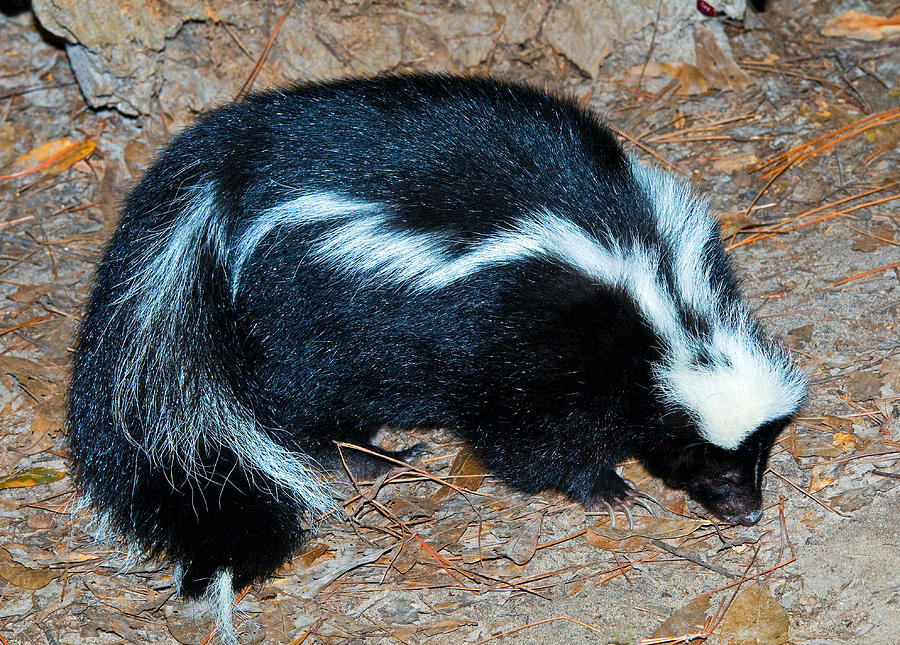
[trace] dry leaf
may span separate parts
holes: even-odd
[[[870,487],[860,487],[848,490],[836,495],[828,500],[829,504],[834,508],[846,513],[851,513],[871,504],[878,491]]]
[[[707,613],[710,603],[708,594],[700,594],[678,610],[653,633],[653,638],[672,638],[697,634],[702,632],[707,619]]]
[[[866,14],[855,10],[850,10],[827,21],[821,33],[826,36],[835,37],[845,37],[865,41],[878,41],[895,34],[900,33],[900,12],[896,12],[888,18]]]
[[[791,345],[798,345],[803,343],[807,343],[811,341],[814,329],[814,325],[810,324],[792,329],[787,333],[787,342]]]
[[[694,28],[695,50],[697,67],[712,87],[723,89],[730,89],[741,91],[751,85],[751,81],[748,75],[739,67],[730,54],[722,49],[711,32],[700,24],[696,24]]]
[[[0,480],[0,490],[15,488],[29,487],[57,481],[65,477],[67,473],[44,468],[36,467],[10,474]]]
[[[585,534],[585,539],[589,545],[595,548],[610,551],[615,551],[629,553],[644,551],[650,547],[646,539],[638,536],[633,536],[622,539],[612,538],[596,533],[590,528]]]
[[[328,550],[328,545],[320,542],[313,542],[304,546],[304,548],[294,557],[294,562],[298,562],[305,568],[309,567],[323,554]],[[294,568],[293,562],[291,566],[291,568]]]
[[[736,212],[722,212],[717,214],[717,220],[719,225],[720,235],[723,239],[728,239],[743,229],[760,224],[756,219],[741,211]]]
[[[844,383],[845,389],[849,398],[854,401],[862,401],[874,399],[879,396],[880,392],[881,383],[878,375],[866,372],[856,372],[847,377]]]
[[[472,625],[477,625],[478,623],[472,620],[458,619],[447,619],[430,624],[423,630],[415,633],[421,633],[427,636],[433,636],[453,631],[463,626]]]
[[[896,232],[895,228],[889,224],[880,224],[872,227],[869,232],[872,236],[860,236],[852,244],[852,250],[862,252],[871,252],[885,246],[890,244],[889,240],[893,240]]]
[[[842,453],[848,453],[854,451],[860,444],[860,440],[854,434],[842,432],[836,432],[832,439],[833,445],[840,449]]]
[[[725,645],[783,645],[788,642],[789,618],[787,613],[761,584],[753,584],[738,595],[717,631],[720,644]]]
[[[125,619],[114,613],[103,610],[99,609],[89,609],[83,612],[82,618],[98,630],[104,632],[117,635],[122,639],[134,644],[139,645],[144,642],[140,635],[133,630]]]
[[[812,468],[811,473],[811,477],[809,485],[807,489],[809,493],[815,493],[822,490],[836,481],[836,478],[830,477],[825,475],[825,469],[822,467],[817,465]]]
[[[759,159],[755,154],[739,153],[720,157],[713,161],[712,166],[715,171],[731,173],[740,170],[754,168],[759,164]]]
[[[883,359],[880,366],[879,373],[885,383],[891,387],[895,394],[900,394],[900,357],[893,357]]]
[[[429,544],[435,552],[457,544],[460,539],[468,527],[465,524],[460,526],[454,526],[443,530],[439,532],[429,540]]]
[[[594,524],[586,533],[586,539],[591,546],[607,550],[613,550],[631,552],[648,548],[647,539],[664,539],[682,537],[689,535],[699,528],[709,523],[704,520],[697,520],[686,518],[667,518],[656,520],[651,517],[636,516],[633,531],[622,525],[624,519],[620,513],[615,529],[606,521]]]
[[[202,603],[173,604],[166,607],[166,616],[165,620],[167,629],[174,640],[183,645],[200,645],[208,635],[214,625],[208,610]]]
[[[64,380],[63,372],[58,368],[22,358],[10,356],[2,356],[0,360],[0,376],[8,374],[15,378],[21,387],[34,397],[40,399],[55,396],[62,396]]]
[[[709,85],[705,76],[698,67],[689,63],[659,63],[659,69],[671,77],[679,81],[680,88],[679,92],[684,95],[698,93],[703,93],[708,90]]]
[[[612,538],[636,535],[650,539],[666,539],[688,536],[700,527],[709,525],[709,521],[686,518],[671,518],[655,519],[649,516],[635,516],[633,531],[626,528],[613,528],[606,523],[595,524],[590,530]]]
[[[93,139],[86,139],[79,142],[74,142],[67,138],[61,138],[37,147],[15,159],[11,165],[11,172],[0,176],[0,180],[20,177],[35,173],[46,176],[52,176],[60,173],[91,154],[97,145]]]
[[[397,516],[410,519],[420,517],[433,517],[439,508],[439,503],[432,498],[427,498],[410,496],[410,497],[395,498],[390,504],[390,508]]]
[[[90,156],[96,147],[96,142],[92,139],[87,139],[80,142],[67,152],[60,158],[46,166],[40,169],[41,174],[51,176],[58,174],[69,168],[79,161]]]
[[[416,564],[423,561],[435,562],[432,553],[437,553],[443,549],[456,544],[465,532],[467,525],[450,527],[425,540],[431,552],[426,549],[414,538],[407,539],[404,543],[401,552],[393,561],[392,566],[400,572],[406,574]]]
[[[59,572],[45,569],[32,569],[14,561],[8,551],[0,548],[0,578],[22,589],[33,590],[41,589],[58,577]]]
[[[33,285],[20,285],[15,292],[7,297],[11,300],[18,303],[28,303],[36,301],[37,299],[53,290],[57,286],[53,283],[44,283]]]
[[[29,151],[19,156],[10,164],[9,169],[11,175],[20,172],[61,154],[67,150],[72,148],[75,144],[71,139],[65,138],[61,138],[49,142],[36,147]]]
[[[841,431],[847,431],[851,430],[853,426],[853,420],[826,414],[822,419],[823,424],[833,429]]]
[[[133,140],[126,143],[123,153],[123,158],[129,171],[134,176],[141,174],[150,164],[153,159],[153,150],[145,143]]]
[[[798,457],[818,457],[833,458],[841,455],[841,450],[832,443],[831,437],[814,434],[801,434],[795,437],[794,446],[795,452]]]
[[[413,538],[409,538],[402,543],[400,554],[393,558],[391,566],[401,573],[407,574],[414,565],[420,562],[422,550],[421,545],[418,541]]]
[[[486,474],[486,470],[475,457],[470,449],[463,447],[457,454],[450,468],[448,482],[463,488],[476,491],[481,485]],[[435,503],[448,498],[457,492],[451,488],[442,486],[431,498]]]
[[[65,400],[63,396],[57,396],[48,398],[34,405],[32,418],[29,430],[16,436],[15,443],[16,449],[20,452],[27,455],[37,454],[53,447],[53,437],[62,428],[65,412]]]
[[[518,565],[524,565],[534,556],[538,543],[544,514],[540,514],[535,517],[525,522],[518,534],[514,535],[510,541],[502,548],[500,552]]]

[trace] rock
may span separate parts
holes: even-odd
[[[658,19],[654,56],[664,60],[693,60],[693,52],[682,51],[690,40],[689,25],[707,20],[689,3],[663,3],[653,0],[626,3],[609,0],[458,0],[438,4],[416,0],[350,3],[337,0],[310,0],[293,4],[255,86],[264,88],[304,79],[324,79],[347,75],[368,75],[387,71],[423,69],[463,72],[481,71],[503,59],[557,70],[561,56],[592,77],[616,44],[641,29],[648,29]],[[65,40],[72,68],[88,104],[96,108],[110,107],[128,115],[165,113],[177,123],[231,100],[246,79],[279,18],[288,10],[287,2],[232,3],[224,0],[110,0],[100,3],[71,0],[33,0],[33,11],[44,29]],[[727,41],[720,29],[713,32],[727,53]],[[744,0],[734,0],[729,11],[738,12]],[[707,21],[713,30],[719,23]]]
[[[543,35],[551,45],[582,70],[592,76],[596,74],[602,61],[609,55],[615,42],[641,29],[653,19],[658,2],[651,0],[640,0],[630,3],[590,0],[563,0],[552,8],[544,26]]]

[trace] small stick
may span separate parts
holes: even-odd
[[[648,146],[642,143],[634,137],[611,124],[607,124],[608,128],[618,135],[624,138],[635,145],[639,147],[665,165],[682,175],[687,177],[689,174],[681,169],[673,163],[667,160],[658,153]]]
[[[850,282],[859,279],[887,270],[900,267],[900,262],[896,262],[891,264],[860,273],[835,282],[829,285],[830,288],[836,287]]]
[[[793,557],[788,560],[751,576],[744,577],[740,580],[734,582],[709,592],[710,595],[723,591],[771,572],[792,563],[798,558]]]
[[[677,556],[703,567],[732,579],[741,577],[737,574],[733,573],[722,567],[705,561],[700,558],[675,547],[673,547],[658,539],[650,539],[650,542],[655,546]]]
[[[815,496],[806,491],[783,476],[770,468],[767,468],[766,471],[771,473],[795,489],[813,500],[824,508],[842,517],[849,517],[849,515],[839,511],[819,499]]]
[[[249,92],[259,73],[263,63],[270,51],[285,21],[294,5],[294,0],[291,0],[286,10],[280,19],[270,36],[252,69],[250,74],[241,87],[235,97],[235,101],[241,99]]]
[[[595,633],[599,634],[603,633],[600,629],[583,622],[564,615],[560,615],[526,624],[504,632],[499,633],[485,639],[479,641],[474,645],[480,645],[521,631],[533,627],[557,621],[567,621],[581,626]]]
[[[49,313],[42,316],[39,316],[12,326],[2,330],[0,330],[0,336],[2,336],[13,331],[42,322],[54,316],[54,313]]]

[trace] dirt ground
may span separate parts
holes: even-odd
[[[717,19],[740,71],[716,77],[717,53],[706,52],[693,67],[655,61],[653,25],[645,25],[616,45],[595,74],[588,74],[539,39],[513,54],[508,49],[464,69],[528,79],[574,96],[606,117],[643,161],[660,163],[687,177],[721,214],[723,233],[753,309],[810,377],[810,396],[799,418],[780,439],[764,480],[765,516],[753,528],[718,525],[693,513],[699,508],[626,464],[625,473],[667,505],[659,522],[639,514],[634,534],[610,527],[606,515],[590,516],[553,491],[531,497],[509,491],[490,476],[482,478],[456,437],[444,431],[384,434],[385,447],[425,440],[428,451],[414,466],[484,493],[462,496],[410,469],[398,469],[367,493],[390,511],[390,519],[347,486],[347,521],[328,525],[279,577],[248,592],[238,606],[241,643],[670,643],[690,634],[713,643],[900,643],[900,265],[900,144],[900,48],[895,27],[868,21],[863,38],[822,34],[828,20],[850,10],[890,17],[896,2],[769,2],[766,12],[740,21]],[[170,566],[130,560],[112,544],[100,544],[91,537],[91,512],[69,513],[74,497],[63,423],[65,382],[73,329],[88,296],[94,264],[116,223],[118,202],[170,135],[194,116],[190,111],[133,115],[87,107],[61,42],[37,26],[32,12],[12,2],[0,17],[0,584],[0,643],[202,643],[214,627],[203,606],[174,596]],[[278,21],[281,3],[250,41],[256,55]],[[211,23],[192,36],[235,40]],[[233,84],[238,88],[254,64],[248,57]],[[278,70],[278,51],[262,65]]]

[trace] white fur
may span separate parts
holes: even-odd
[[[134,305],[131,334],[123,353],[114,384],[114,409],[120,430],[131,440],[142,447],[151,460],[162,465],[177,463],[193,479],[206,479],[211,473],[202,472],[196,454],[202,445],[223,445],[239,458],[241,467],[275,483],[272,493],[289,495],[316,515],[324,515],[336,507],[329,485],[317,474],[320,470],[303,454],[287,450],[275,443],[248,411],[235,402],[235,398],[222,393],[223,383],[209,381],[209,377],[191,369],[180,355],[179,329],[191,323],[181,317],[194,308],[192,288],[199,270],[197,248],[206,243],[224,268],[226,245],[221,223],[215,212],[214,191],[211,186],[203,186],[184,205],[182,213],[169,228],[155,232],[147,243],[154,251],[149,262],[132,273],[132,278],[119,300],[120,316],[128,316],[126,302]],[[125,417],[138,398],[138,388],[147,379],[157,379],[166,367],[178,373],[179,382],[171,384],[172,396],[145,397],[143,437],[139,440],[128,432]],[[265,230],[251,231],[253,238],[261,239]]]
[[[518,221],[471,246],[464,254],[453,254],[448,239],[439,235],[406,230],[391,218],[390,206],[346,198],[329,192],[303,195],[261,214],[241,238],[233,275],[239,278],[242,266],[265,237],[280,226],[316,225],[306,233],[311,259],[370,281],[382,281],[426,292],[444,288],[487,268],[538,257],[568,265],[596,282],[626,291],[665,343],[666,357],[655,369],[667,397],[695,417],[705,438],[723,448],[733,449],[761,424],[795,411],[804,393],[803,379],[780,353],[763,345],[748,326],[749,314],[741,304],[730,305],[731,311],[721,311],[723,299],[711,282],[707,264],[718,233],[705,203],[695,198],[688,188],[662,172],[632,163],[633,172],[653,209],[652,216],[664,247],[659,251],[636,243],[627,247],[612,238],[598,239],[572,221],[547,211],[523,215]],[[680,325],[679,305],[702,317],[713,331],[709,340],[692,337]],[[675,294],[666,289],[660,271],[664,263],[673,267]],[[698,367],[696,359],[700,353],[714,357],[712,366]]]
[[[716,329],[713,345],[717,351],[712,367],[693,367],[684,363],[674,363],[664,370],[666,387],[671,399],[680,404],[695,416],[705,437],[712,443],[726,449],[734,449],[761,424],[793,413],[803,399],[802,380],[784,364],[749,337],[742,338],[732,330]]]
[[[233,622],[235,594],[233,588],[233,575],[231,569],[223,568],[217,572],[208,586],[206,595],[213,610],[220,641],[226,645],[236,645],[238,641],[235,634]]]
[[[749,328],[749,313],[742,303],[731,303],[729,312],[720,310],[723,299],[712,284],[707,266],[711,244],[716,242],[718,232],[704,202],[693,196],[687,187],[659,169],[648,168],[632,162],[633,174],[649,198],[658,230],[671,251],[679,301],[705,319],[712,329],[711,339],[702,340],[688,337],[684,332],[668,336],[670,351],[664,366],[657,366],[657,373],[670,400],[688,410],[695,418],[706,439],[725,449],[734,449],[761,424],[793,413],[803,399],[805,388],[804,378],[779,351],[766,346]],[[694,360],[702,352],[713,358],[712,366],[697,366]]]

